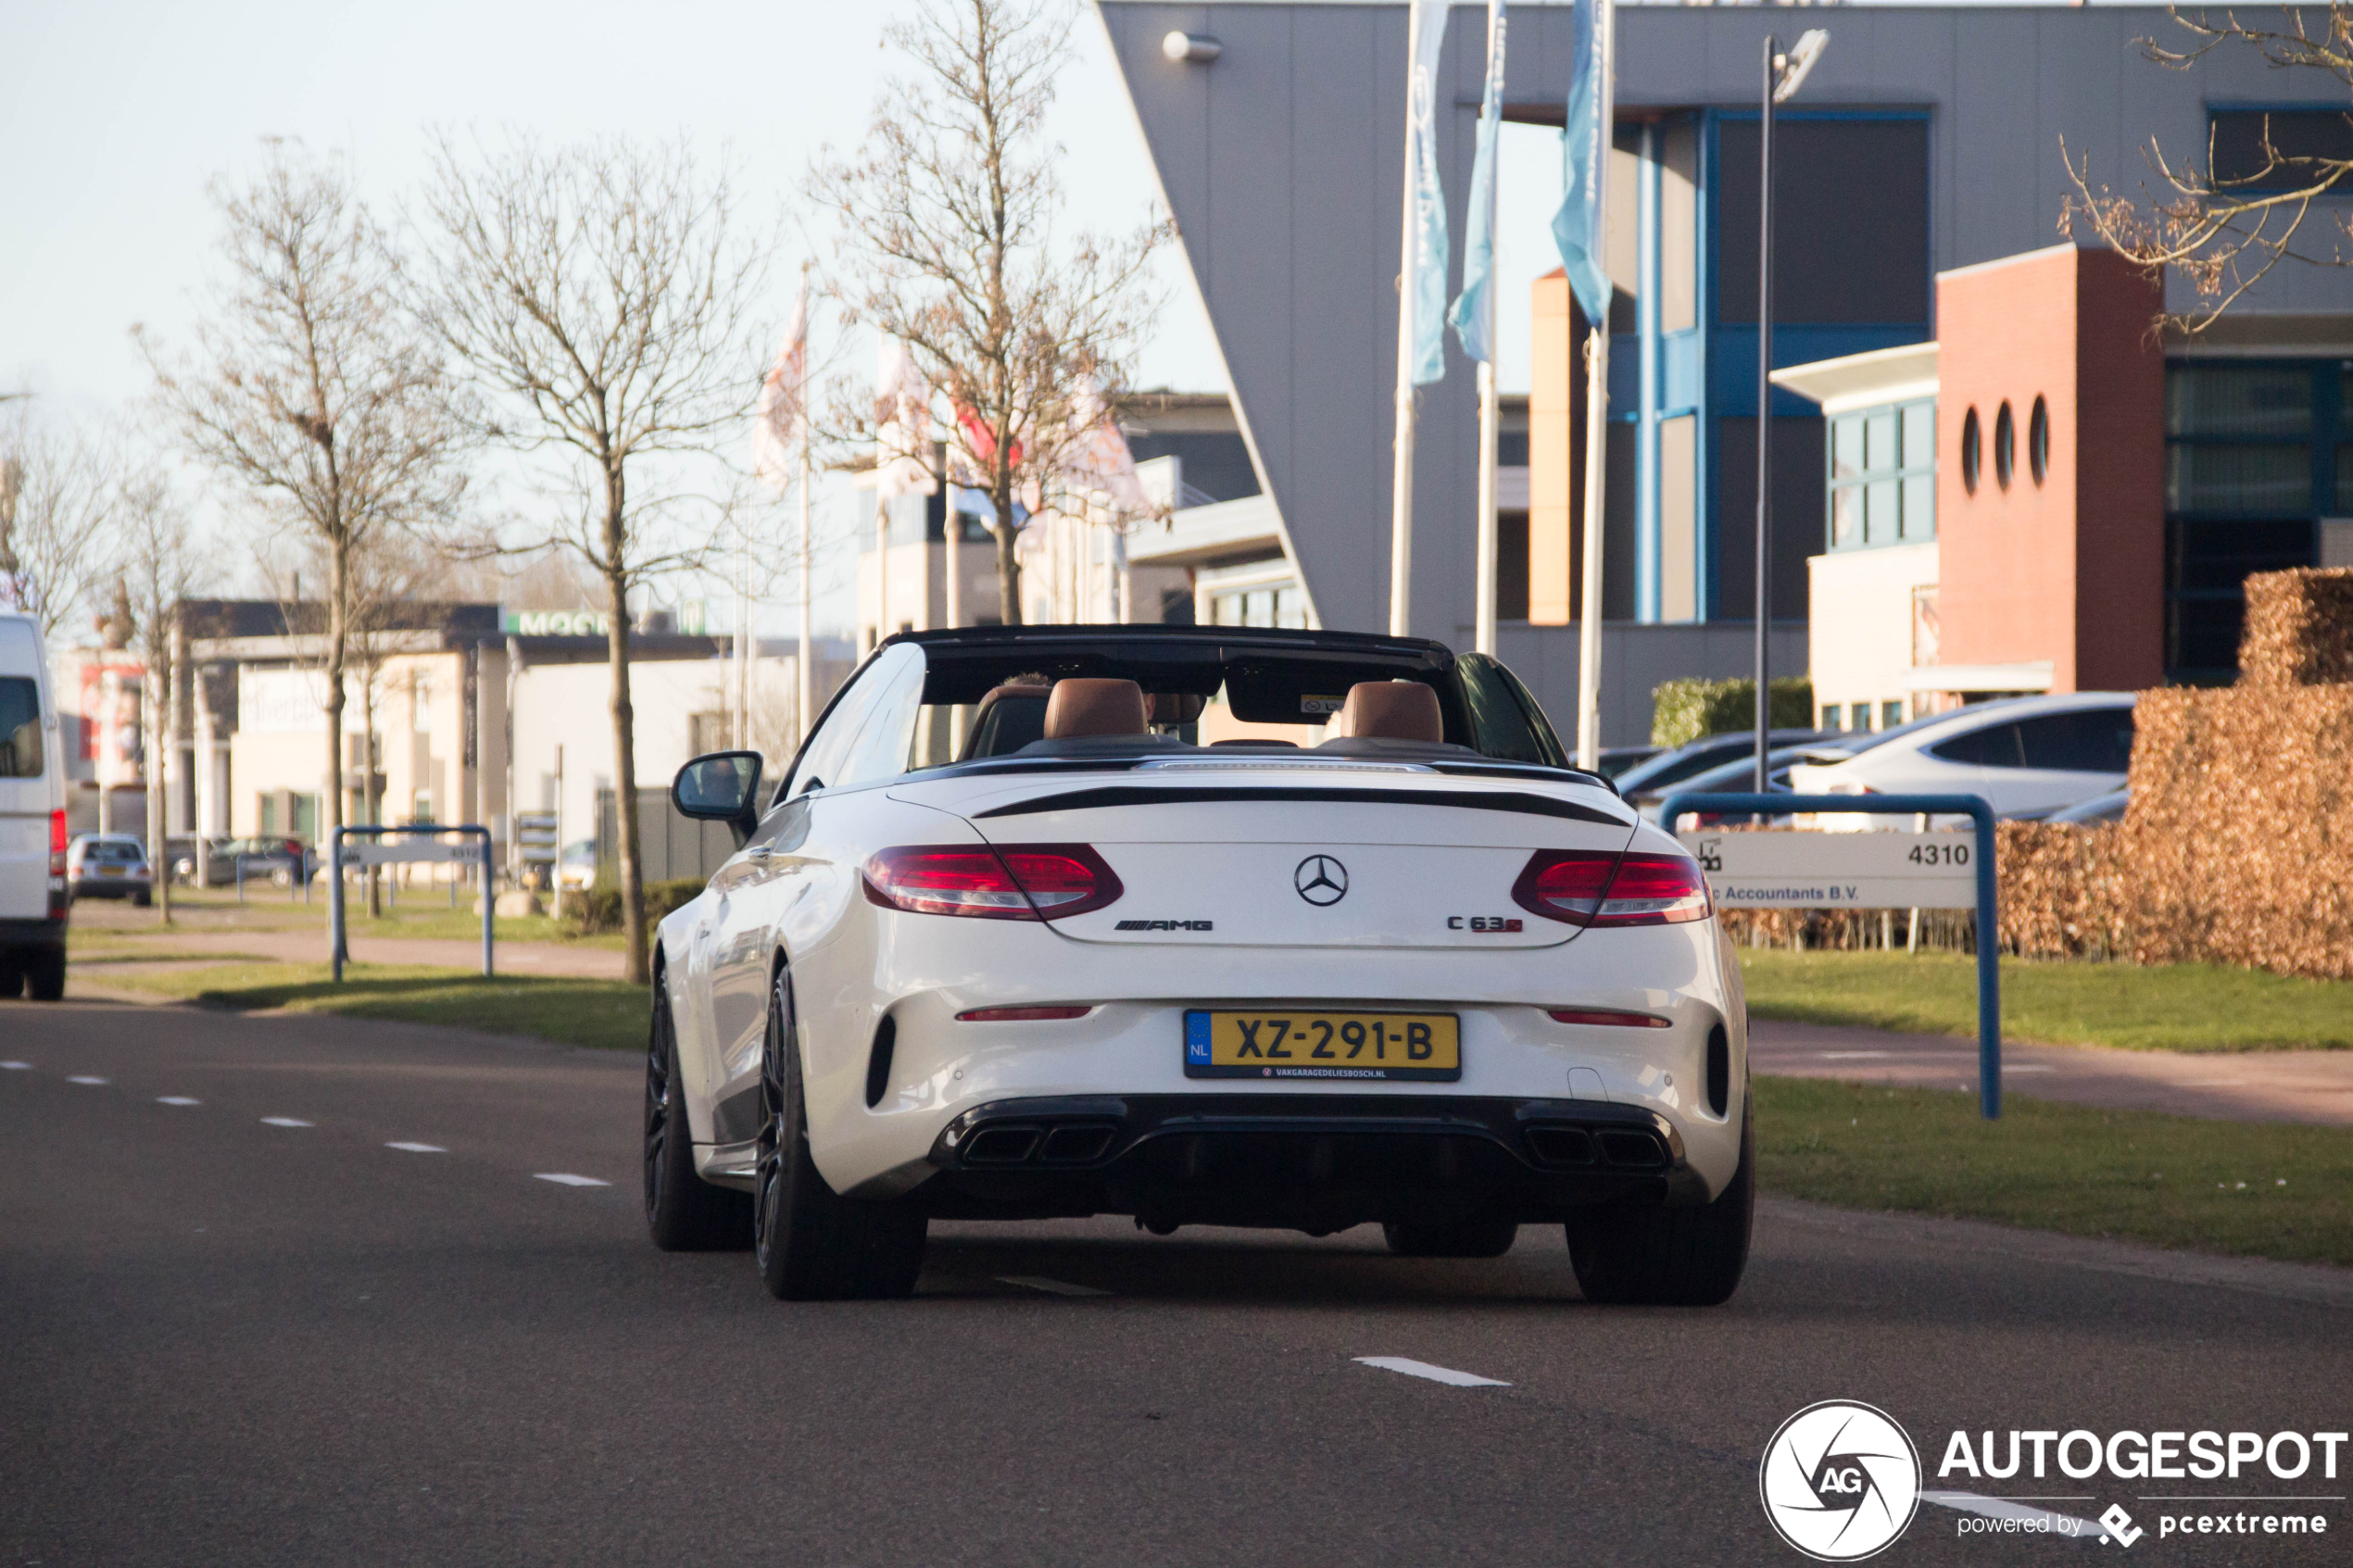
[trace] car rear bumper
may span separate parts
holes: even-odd
[[[1594,1101],[1429,1095],[1296,1095],[1208,1094],[1016,1098],[968,1109],[942,1129],[929,1154],[930,1173],[912,1191],[936,1217],[1013,1219],[1116,1213],[1161,1229],[1189,1223],[1290,1227],[1319,1235],[1370,1222],[1436,1223],[1505,1213],[1527,1223],[1557,1221],[1582,1205],[1643,1195],[1672,1202],[1705,1202],[1708,1187],[1688,1165],[1680,1135],[1667,1119],[1643,1108]]]
[[[68,922],[61,919],[28,918],[0,918],[0,948],[22,948],[63,946],[67,940]]]

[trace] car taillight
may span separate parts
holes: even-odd
[[[1713,909],[1706,884],[1696,862],[1687,856],[1634,852],[1620,856],[1593,851],[1537,851],[1512,890],[1516,903],[1536,914],[1579,926],[1619,927],[1686,922],[1706,918]]]
[[[1100,909],[1117,899],[1125,891],[1113,871],[1090,847],[1080,845],[1020,845],[1000,847],[904,847],[879,851],[866,864],[863,881],[867,898],[877,905],[913,912],[1021,920],[1051,920]]]
[[[69,915],[70,902],[67,887],[69,838],[66,813],[63,809],[52,811],[49,849],[49,873],[47,890],[47,917],[52,920],[64,920]]]

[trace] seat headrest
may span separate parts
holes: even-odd
[[[1330,731],[1330,738],[1374,738],[1438,744],[1443,740],[1442,716],[1435,691],[1417,681],[1382,681],[1353,684]]]
[[[1139,684],[1133,680],[1100,678],[1065,678],[1054,683],[1045,714],[1045,740],[1145,734],[1148,729],[1145,701]]]

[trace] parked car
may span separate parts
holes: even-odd
[[[67,872],[68,843],[64,807],[64,763],[51,680],[37,621],[29,615],[0,611],[0,998],[14,998],[29,991],[35,1000],[57,1000],[63,997],[67,966],[66,939],[70,900]]]
[[[568,890],[587,890],[597,885],[598,872],[595,839],[581,839],[565,847],[562,852],[560,867],[562,886]]]
[[[2092,825],[2119,822],[2123,819],[2130,800],[2130,789],[2120,789],[2053,811],[2046,820],[2053,822]]]
[[[1597,768],[1603,774],[1615,780],[1631,769],[1662,754],[1667,748],[1654,745],[1603,747],[1597,755]]]
[[[214,886],[233,886],[239,882],[239,859],[243,859],[243,880],[249,883],[266,878],[273,886],[289,887],[298,872],[307,880],[317,872],[319,861],[302,839],[272,835],[257,837],[216,839],[206,842],[206,882]],[[194,882],[195,875],[195,855],[185,852],[172,862],[171,874],[178,881]]]
[[[1880,737],[1844,760],[1793,768],[1791,782],[1799,794],[1952,793],[1982,796],[2000,818],[2044,815],[2123,788],[2133,746],[2135,696],[2133,693],[2089,692],[1993,701],[1920,721]],[[1856,814],[1824,818],[1826,828],[1857,830],[1893,822]]]
[[[1755,750],[1754,732],[1741,731],[1706,736],[1655,756],[1613,776],[1621,794],[1630,799],[1638,794],[1664,789],[1736,759],[1754,759]],[[1776,748],[1806,743],[1818,743],[1828,746],[1873,738],[1863,734],[1847,735],[1840,732],[1800,729],[1776,729],[1769,734],[1769,743]]]
[[[69,845],[67,862],[68,889],[70,898],[101,897],[128,898],[142,908],[152,903],[154,878],[143,842],[133,834],[94,834],[75,835]]]
[[[1645,820],[1673,832],[1677,827],[1661,822],[1660,814],[1667,797],[1684,793],[1754,793],[1754,755],[1739,757],[1671,785],[1633,794],[1627,797]],[[1792,768],[1823,753],[1810,744],[1776,749],[1768,754],[1768,793],[1788,793]],[[1705,826],[1755,822],[1754,814],[1736,813],[1686,812],[1685,823]],[[1785,821],[1783,817],[1773,817],[1775,822]]]
[[[695,898],[661,921],[653,962],[642,1171],[651,1239],[666,1250],[749,1242],[765,1287],[784,1298],[906,1296],[921,1272],[928,1221],[1120,1213],[1162,1235],[1187,1224],[1333,1231],[1378,1223],[1392,1252],[1410,1257],[1496,1257],[1524,1224],[1561,1225],[1586,1300],[1714,1305],[1732,1294],[1747,1255],[1755,1160],[1738,965],[1696,862],[1592,775],[1571,770],[1541,713],[1494,660],[1410,637],[1258,628],[1156,625],[966,627],[889,637],[836,697],[782,782],[763,784],[756,754],[715,753],[688,762],[672,789],[682,815],[731,824],[741,847]],[[1038,739],[928,767],[916,747],[940,712],[1043,671],[1054,679]],[[1304,693],[1345,694],[1320,746],[1248,741],[1198,748],[1153,720],[1158,696],[1219,693],[1245,722],[1295,720]]]

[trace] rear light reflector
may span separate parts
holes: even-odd
[[[1594,851],[1537,851],[1514,886],[1515,902],[1537,915],[1579,926],[1617,927],[1679,923],[1705,919],[1713,911],[1708,888],[1695,860],[1685,855],[1630,852],[1621,856]]]
[[[958,1022],[998,1022],[1071,1020],[1084,1017],[1093,1010],[1091,1006],[1030,1006],[992,1008],[968,1010],[956,1014]]]
[[[878,851],[864,866],[863,887],[870,903],[912,912],[1018,920],[1051,920],[1101,908],[1117,899],[1125,890],[1111,869],[1090,847],[1080,845],[1028,845],[999,847],[901,847]]]
[[[69,836],[67,829],[67,813],[60,809],[51,813],[49,851],[53,859],[53,870],[61,873],[64,869],[64,858],[69,848]]]
[[[1555,1022],[1567,1024],[1625,1027],[1663,1028],[1670,1026],[1667,1019],[1640,1012],[1586,1009],[1550,1009],[1547,1015]]]

